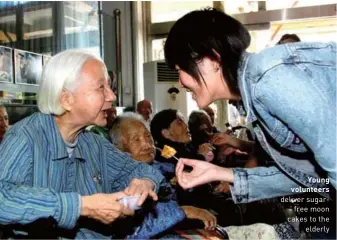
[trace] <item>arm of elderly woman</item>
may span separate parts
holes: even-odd
[[[148,196],[152,197],[153,200],[157,200],[157,196],[156,193],[163,182],[164,178],[160,172],[148,164],[138,162],[130,158],[128,154],[120,152],[110,144],[106,146],[107,158],[107,167],[108,175],[111,179],[108,181],[112,183],[112,192],[119,191],[124,191],[125,194],[130,195],[140,195],[141,197],[137,205],[141,205]]]
[[[74,228],[78,219],[81,215],[96,219],[104,223],[112,222],[118,217],[124,215],[132,215],[133,211],[124,207],[116,200],[125,193],[105,194],[95,194],[90,196],[82,197],[77,193],[73,192],[58,192],[50,188],[46,188],[32,187],[33,177],[33,167],[32,152],[26,138],[21,134],[8,134],[0,146],[0,224],[4,225],[11,224],[24,224],[31,223],[38,219],[53,217],[57,223],[58,227],[70,229]]]
[[[192,219],[198,219],[202,221],[203,221],[206,230],[214,230],[217,224],[217,218],[210,212],[205,209],[199,208],[192,206],[181,206],[185,213],[187,218]]]
[[[38,219],[53,217],[56,221],[59,227],[70,229],[74,227],[80,215],[81,216],[86,216],[102,222],[106,224],[110,223],[123,216],[133,215],[135,213],[130,209],[115,201],[125,194],[121,193],[109,194],[97,194],[82,197],[76,193],[58,193],[48,188],[36,188],[17,185],[0,180],[0,224],[4,225],[17,223],[21,224],[25,224],[33,222]]]

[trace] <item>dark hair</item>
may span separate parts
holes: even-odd
[[[155,142],[160,145],[160,144],[164,142],[165,139],[162,134],[162,130],[167,129],[168,129],[170,125],[173,121],[177,119],[177,110],[175,109],[166,109],[159,112],[155,115],[151,121],[150,126],[151,133]]]
[[[206,8],[208,9],[194,11],[187,14],[178,20],[172,27],[166,40],[164,49],[166,62],[170,68],[174,69],[177,64],[181,69],[193,77],[199,84],[201,83],[199,70],[197,66],[197,62],[202,60],[204,57],[208,57],[212,60],[216,60],[220,62],[224,78],[231,92],[238,93],[239,91],[237,84],[237,72],[242,53],[246,50],[250,43],[250,35],[246,28],[238,21],[226,14],[213,8]],[[220,54],[220,60],[219,58],[216,53]]]
[[[299,42],[301,41],[299,37],[295,34],[284,34],[278,42],[277,45],[281,44],[287,39],[291,39],[295,41],[295,42]]]
[[[208,117],[210,117],[209,116],[206,111],[202,110],[193,110],[189,116],[188,124],[190,132],[191,132],[193,138],[193,134],[196,134],[200,132],[199,127],[200,129],[201,123],[202,125],[203,116]]]
[[[209,118],[210,122],[211,122],[210,118],[206,111],[202,110],[194,110],[189,116],[188,125],[192,138],[192,142],[196,145],[194,146],[199,146],[199,145],[208,141],[208,136],[205,132],[200,130],[200,126],[201,126],[204,120],[203,116],[204,117]]]

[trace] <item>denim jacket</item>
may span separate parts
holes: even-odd
[[[307,188],[311,188],[311,192],[318,190],[327,190],[318,194],[329,197],[328,184],[318,183],[312,179],[328,178],[332,186],[336,189],[336,43],[294,43],[281,45],[266,49],[257,54],[243,53],[238,72],[238,82],[244,108],[247,114],[247,124],[251,126],[257,139],[263,148],[273,159],[277,163],[277,167],[260,167],[253,169],[234,169],[234,183],[230,188],[235,202],[249,202],[267,198],[301,193]],[[298,193],[294,188],[301,188]]]

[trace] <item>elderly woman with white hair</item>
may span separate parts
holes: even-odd
[[[15,124],[8,132],[0,147],[0,224],[5,226],[5,237],[14,238],[58,238],[62,237],[71,238],[113,238],[116,232],[110,224],[120,218],[134,214],[133,210],[122,205],[118,200],[126,195],[135,195],[140,196],[138,203],[140,207],[148,196],[157,201],[157,191],[163,179],[162,175],[156,170],[150,166],[133,160],[127,155],[122,153],[112,146],[110,142],[92,133],[83,130],[89,125],[105,126],[106,122],[106,111],[114,100],[115,96],[108,85],[106,68],[102,60],[90,54],[78,51],[66,51],[58,54],[49,60],[43,71],[39,94],[38,107],[41,112],[36,113]]]

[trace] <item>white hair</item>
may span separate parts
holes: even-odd
[[[144,124],[144,125],[148,130],[149,128],[149,127],[147,123],[145,121],[142,116],[136,113],[131,112],[127,112],[117,116],[117,117],[113,122],[111,128],[110,130],[109,128],[109,135],[113,144],[119,149],[122,150],[123,148],[123,144],[121,138],[121,125],[127,121],[138,121]]]
[[[46,114],[50,114],[61,115],[66,111],[61,105],[60,100],[61,94],[63,89],[74,91],[80,84],[80,75],[83,67],[85,63],[89,60],[96,60],[102,63],[103,67],[104,66],[106,78],[108,78],[108,74],[104,63],[100,58],[90,53],[82,51],[76,50],[66,50],[56,55],[49,60],[43,70],[41,78],[41,82],[38,95],[38,107],[41,112]]]

